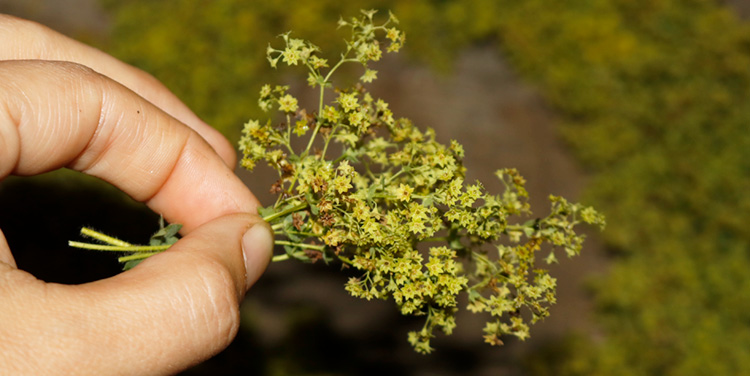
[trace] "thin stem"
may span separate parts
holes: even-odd
[[[313,249],[323,251],[326,247],[322,245],[315,245],[303,243],[297,243],[288,241],[278,240],[274,242],[277,245],[283,245],[296,247],[303,248]]]
[[[144,253],[140,253],[121,257],[117,258],[119,262],[124,262],[142,259],[144,259],[160,253],[161,252],[142,252]]]
[[[108,244],[114,246],[121,246],[125,247],[133,245],[121,240],[104,234],[94,230],[90,228],[83,227],[80,231],[81,234]]]
[[[525,225],[506,225],[505,230],[506,228],[506,233],[508,230],[513,231],[522,231],[522,233],[525,229],[532,228],[533,230],[533,226]]]
[[[263,220],[269,223],[277,219],[286,215],[303,209],[308,206],[308,202],[303,202],[292,207],[286,209],[279,212],[274,213],[263,218]]]
[[[291,118],[289,113],[286,114],[287,124],[287,130],[286,141],[291,140],[292,128]],[[295,153],[287,141],[286,145],[289,151],[293,154]]]
[[[479,288],[483,288],[488,286],[488,282],[489,282],[491,278],[488,277],[481,280],[481,281],[467,288],[467,290],[475,290]]]
[[[277,262],[289,260],[290,258],[288,254],[283,254],[279,255],[276,255],[272,257],[271,262]]]
[[[279,231],[281,232],[276,233],[280,235],[287,234],[309,237],[321,237],[324,235],[322,234],[318,234],[310,232],[294,231]]]
[[[84,249],[103,251],[126,252],[146,252],[163,251],[172,246],[170,245],[146,246],[130,245],[126,246],[102,245],[72,241],[68,241],[68,246],[73,247]]]
[[[327,137],[325,140],[323,149],[320,155],[320,159],[324,159],[329,145],[331,140],[332,140],[332,137]],[[338,124],[333,126],[331,130],[331,134],[335,134],[336,130]],[[334,161],[333,165],[334,164],[335,164],[339,161]]]
[[[339,260],[340,260],[345,263],[351,266],[353,266],[353,262],[347,258],[343,256],[338,256]]]
[[[325,87],[329,80],[331,76],[343,63],[353,61],[353,60],[345,58],[345,54],[340,61],[330,70],[320,85],[320,93],[318,113],[322,117],[323,110]],[[305,150],[302,154],[306,156],[309,152],[312,147],[313,143],[320,128],[323,122],[319,119],[316,125]]]

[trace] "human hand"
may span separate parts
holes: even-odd
[[[227,346],[239,327],[239,303],[246,290],[257,280],[269,261],[273,241],[267,224],[255,214],[259,202],[229,168],[235,164],[234,150],[220,134],[204,123],[154,78],[103,53],[33,23],[0,14],[0,180],[9,175],[34,175],[65,166],[104,179],[163,215],[168,221],[183,223],[184,237],[167,251],[150,258],[132,270],[104,280],[73,286],[45,283],[18,269],[1,231],[0,242],[0,369],[11,374],[172,374],[205,359]]]

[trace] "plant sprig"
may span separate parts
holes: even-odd
[[[506,189],[499,194],[488,194],[480,182],[465,183],[464,149],[456,140],[447,145],[439,143],[432,129],[420,130],[408,119],[396,118],[385,101],[373,97],[363,86],[378,77],[368,64],[379,60],[385,52],[397,52],[406,40],[393,13],[381,24],[375,23],[375,11],[362,11],[362,16],[339,21],[339,26],[352,32],[338,61],[330,67],[328,61],[320,57],[320,49],[308,41],[291,37],[291,33],[282,34],[283,48],[267,47],[267,59],[274,69],[281,64],[306,67],[308,84],[319,93],[318,109],[310,112],[299,107],[298,101],[284,85],[263,85],[258,103],[265,112],[277,111],[281,120],[250,120],[245,124],[240,142],[241,166],[251,171],[262,160],[278,172],[278,179],[270,189],[279,196],[274,204],[259,211],[270,224],[284,253],[274,256],[274,261],[294,259],[306,262],[339,262],[362,273],[346,282],[345,288],[352,296],[367,299],[392,299],[402,314],[425,317],[423,328],[408,333],[408,341],[419,353],[429,353],[436,328],[450,335],[454,329],[459,293],[468,294],[468,310],[490,314],[484,329],[484,342],[500,346],[502,336],[511,335],[523,340],[529,336],[529,325],[549,315],[548,307],[555,302],[556,280],[536,264],[536,255],[546,243],[546,264],[557,262],[556,249],[562,249],[567,256],[578,255],[585,237],[574,230],[580,222],[604,227],[606,221],[596,210],[550,195],[551,210],[547,217],[532,219],[523,177],[513,168],[500,169],[496,174]],[[335,89],[331,78],[343,64],[361,64],[365,69],[357,85]]]
[[[83,227],[80,232],[81,236],[92,238],[100,243],[89,243],[73,241],[69,241],[68,245],[72,247],[91,250],[126,253],[126,255],[119,257],[118,261],[124,264],[122,270],[128,270],[134,267],[147,258],[166,250],[179,240],[178,233],[182,226],[179,224],[170,224],[165,226],[163,219],[160,217],[160,229],[155,233],[151,237],[148,245],[134,245],[114,237],[109,236],[100,232],[87,227]]]

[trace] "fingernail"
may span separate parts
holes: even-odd
[[[263,221],[254,225],[242,236],[242,247],[246,271],[246,290],[255,283],[269,263],[273,247],[273,235],[269,225]]]

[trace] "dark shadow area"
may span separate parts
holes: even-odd
[[[476,326],[482,324],[485,318],[470,314],[459,318],[458,324],[461,334],[449,336],[439,333],[433,340],[434,353],[422,355],[413,351],[406,340],[408,331],[420,329],[424,322],[422,317],[402,317],[390,301],[368,301],[351,297],[342,288],[350,273],[340,271],[337,265],[311,265],[284,262],[272,264],[264,275],[248,294],[242,306],[242,326],[236,338],[230,346],[215,357],[181,374],[184,375],[398,375],[523,375],[516,360],[525,345],[511,338],[506,339],[507,344],[502,348],[491,347],[482,343],[481,330],[472,330]]]
[[[56,172],[53,177],[48,175],[31,178],[10,177],[0,182],[0,227],[5,235],[19,268],[29,272],[41,280],[66,284],[78,284],[101,279],[117,274],[122,269],[112,253],[82,250],[68,247],[68,240],[81,240],[79,233],[82,226],[89,226],[107,234],[134,242],[147,242],[152,232],[158,230],[158,216],[114,188],[93,178],[74,176],[67,172]]]

